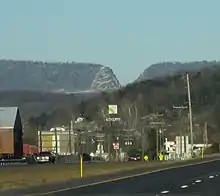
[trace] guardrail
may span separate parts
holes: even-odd
[[[0,165],[7,165],[16,164],[14,165],[21,164],[27,164],[26,160],[24,159],[7,159],[9,160],[5,159],[1,159],[3,160],[0,160]]]
[[[35,157],[28,157],[25,159],[8,159],[10,160],[4,159],[0,160],[0,166],[9,165],[18,165],[33,164],[37,164]],[[80,163],[78,156],[71,155],[67,155],[65,156],[58,156],[55,164],[76,164]],[[214,154],[210,154],[204,155],[204,158],[202,159],[210,159],[218,157],[220,158],[220,153],[216,153]],[[87,160],[84,161],[84,163],[95,163],[104,162],[104,160],[100,160],[92,159],[91,161]],[[195,161],[193,160],[201,159],[201,157],[196,157],[192,159],[188,159],[188,162],[190,160]],[[184,160],[179,160],[178,162],[184,162]],[[187,160],[187,159],[185,160],[186,162]],[[173,161],[168,161],[171,162]],[[174,160],[173,162],[175,162]]]

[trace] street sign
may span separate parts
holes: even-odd
[[[108,105],[108,114],[112,115],[113,114],[118,114],[118,109],[117,105]]]
[[[165,122],[150,122],[150,125],[165,125]]]
[[[119,118],[106,118],[106,121],[112,121],[113,122],[122,120]]]
[[[126,141],[125,144],[127,146],[131,146],[133,144],[132,141]]]
[[[75,122],[76,123],[78,123],[83,122],[84,118],[80,117],[78,117]]]
[[[119,148],[119,143],[113,143],[113,148],[114,150],[118,150]]]

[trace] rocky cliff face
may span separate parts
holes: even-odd
[[[95,64],[77,63],[74,62],[70,63],[54,63],[30,61],[1,60],[0,61],[0,91],[11,90],[29,90],[33,91],[54,92],[76,92],[83,91],[106,90],[110,90],[119,88],[120,84],[113,72],[110,68],[99,64]]]

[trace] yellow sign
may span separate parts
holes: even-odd
[[[117,105],[108,105],[108,114],[118,114],[118,110]]]

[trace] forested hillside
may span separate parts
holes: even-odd
[[[89,98],[98,96],[100,94],[99,92],[89,93],[66,94],[60,93],[56,93],[29,91],[0,91],[0,107],[4,107],[13,106],[19,107],[21,112],[22,118],[25,122],[26,121],[31,117],[39,116],[43,113],[49,113],[60,108],[67,107],[71,107],[72,105],[76,105],[80,103],[80,101],[89,99]]]
[[[145,80],[154,79],[160,77],[172,76],[179,73],[180,72],[193,72],[198,71],[205,68],[211,68],[220,67],[220,62],[218,61],[204,61],[184,62],[172,62],[166,61],[168,62],[163,62],[150,65],[149,67],[145,69],[143,73],[137,78],[136,82]]]
[[[188,111],[186,108],[183,112],[182,117],[179,116],[179,111],[173,108],[174,105],[182,105],[187,106],[188,104],[185,75],[184,73],[172,77],[168,77],[155,80],[148,80],[129,85],[122,89],[111,93],[104,93],[100,96],[80,104],[73,109],[70,107],[57,110],[53,113],[47,116],[44,115],[40,117],[31,119],[30,126],[32,125],[32,132],[36,126],[40,126],[49,127],[51,124],[58,125],[68,124],[72,116],[84,115],[88,122],[95,121],[100,129],[105,130],[110,130],[104,128],[110,126],[104,121],[107,116],[107,104],[117,104],[119,107],[119,116],[122,120],[121,123],[114,123],[114,125],[111,129],[119,130],[131,128],[135,130],[137,138],[142,128],[148,130],[150,122],[155,119],[164,120],[166,129],[165,135],[172,137],[173,135],[177,135],[180,130],[180,124],[182,125],[181,132],[186,135],[189,135],[188,124]],[[213,142],[220,142],[220,130],[219,132],[220,123],[219,119],[220,117],[220,69],[207,69],[196,73],[190,74],[190,79],[192,102],[193,120],[195,140],[201,141],[203,137],[204,124],[207,120],[208,126],[208,132],[209,140]],[[163,114],[163,117],[155,117],[157,113]]]

